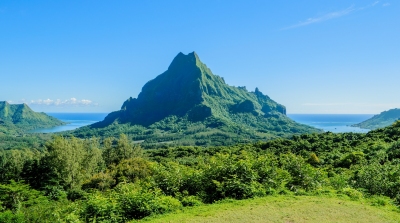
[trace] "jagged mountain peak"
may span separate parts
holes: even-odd
[[[171,63],[168,69],[173,69],[177,67],[180,67],[185,64],[189,65],[193,65],[198,66],[201,62],[199,57],[196,52],[192,52],[186,55],[181,52],[177,54]]]
[[[169,116],[185,117],[193,121],[200,121],[212,116],[217,118],[230,119],[231,113],[250,113],[257,116],[268,116],[278,113],[285,115],[286,111],[285,107],[272,100],[267,96],[262,94],[258,88],[253,92],[249,92],[243,87],[235,87],[227,85],[223,78],[213,74],[211,70],[203,63],[195,52],[187,54],[180,53],[175,57],[166,71],[144,85],[140,93],[137,98],[130,98],[124,102],[120,110],[109,115],[101,125],[107,125],[117,121],[120,123],[128,123],[144,125],[148,125],[161,120]]]
[[[296,123],[286,116],[286,108],[271,99],[257,88],[251,93],[244,87],[236,87],[227,85],[223,78],[214,74],[200,59],[196,52],[187,54],[179,53],[172,61],[167,70],[145,84],[137,98],[131,97],[124,102],[120,110],[111,113],[102,121],[86,127],[76,130],[74,134],[78,136],[100,135],[107,136],[114,136],[123,132],[131,135],[133,139],[138,141],[142,140],[148,145],[167,143],[175,143],[181,145],[224,145],[236,143],[264,140],[282,136],[312,132],[320,132],[317,129]]]

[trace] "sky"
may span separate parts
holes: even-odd
[[[145,83],[165,71],[175,56],[180,52],[185,54],[195,51],[203,62],[217,75],[222,76],[230,86],[245,86],[252,92],[256,87],[276,101],[286,106],[288,114],[376,114],[392,108],[400,108],[399,86],[400,80],[400,1],[333,0],[329,1],[311,0],[252,1],[248,0],[134,1],[129,0],[109,1],[104,0],[24,1],[1,0],[0,5],[0,100],[12,103],[27,103],[34,111],[55,112],[99,112],[106,113],[120,109],[123,102],[130,97],[137,97]]]

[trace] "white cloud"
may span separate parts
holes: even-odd
[[[79,100],[75,98],[71,98],[69,99],[64,100],[58,99],[53,100],[51,99],[46,99],[42,100],[42,99],[26,101],[27,100],[23,99],[19,102],[24,103],[25,103],[29,105],[35,105],[54,106],[97,106],[98,104],[93,102],[93,101],[87,99],[83,99]]]
[[[371,5],[374,6],[380,2],[378,1],[376,1]]]
[[[363,107],[385,107],[396,108],[400,108],[400,103],[304,103],[301,105],[306,106],[346,106]]]
[[[388,3],[385,3],[381,6],[386,7],[391,5],[391,4],[387,2]]]
[[[322,22],[333,19],[337,18],[350,14],[354,12],[363,10],[374,6],[380,2],[378,1],[376,1],[373,3],[363,7],[355,8],[354,5],[351,6],[345,9],[338,11],[327,13],[318,17],[312,18],[308,18],[308,19],[304,21],[300,21],[300,22],[294,25],[287,27],[286,27],[281,30],[293,29],[291,28],[296,28]]]

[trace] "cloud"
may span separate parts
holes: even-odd
[[[305,106],[339,106],[348,105],[351,103],[305,103],[301,105]]]
[[[379,1],[376,1],[370,5],[374,6],[379,3]]]
[[[306,106],[322,106],[320,107],[327,106],[346,106],[363,107],[385,107],[396,108],[400,108],[400,103],[304,103],[301,105]]]
[[[25,103],[29,105],[34,105],[53,106],[97,106],[98,104],[93,102],[93,101],[87,99],[83,99],[79,100],[75,98],[71,98],[69,99],[64,100],[58,99],[53,100],[51,99],[46,99],[42,100],[42,99],[26,101],[27,100],[23,99],[19,102],[24,103]]]
[[[391,5],[391,4],[387,2],[388,3],[385,3],[381,6],[386,7]]]
[[[296,28],[309,25],[316,23],[320,23],[329,20],[341,17],[350,14],[354,12],[363,10],[374,6],[378,4],[379,2],[380,1],[375,1],[374,3],[367,5],[363,7],[359,7],[357,8],[353,5],[345,9],[338,11],[327,13],[318,17],[312,18],[308,18],[307,20],[303,21],[291,26],[283,28],[280,30],[284,30]]]

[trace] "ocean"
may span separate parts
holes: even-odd
[[[365,133],[370,131],[366,129],[362,129],[355,127],[350,127],[350,125],[358,123],[370,118],[374,115],[371,114],[288,114],[287,116],[297,122],[303,124],[309,125],[317,128],[336,133],[345,132],[352,132]],[[102,120],[107,116],[107,113],[48,113],[48,115],[52,116],[61,120],[68,123],[67,125],[44,129],[37,129],[30,132],[37,133],[50,133],[71,130],[84,126],[89,125]]]
[[[73,130],[77,128],[92,124],[96,122],[101,121],[106,117],[108,113],[47,113],[47,114],[56,118],[64,122],[68,123],[68,124],[51,128],[37,129],[30,131],[32,133],[51,133],[65,131],[69,130]]]
[[[288,114],[287,116],[295,121],[299,123],[309,125],[321,129],[335,133],[352,132],[361,133],[365,133],[369,131],[368,129],[363,129],[356,127],[351,127],[350,125],[356,124],[366,120],[374,116],[373,114]]]

